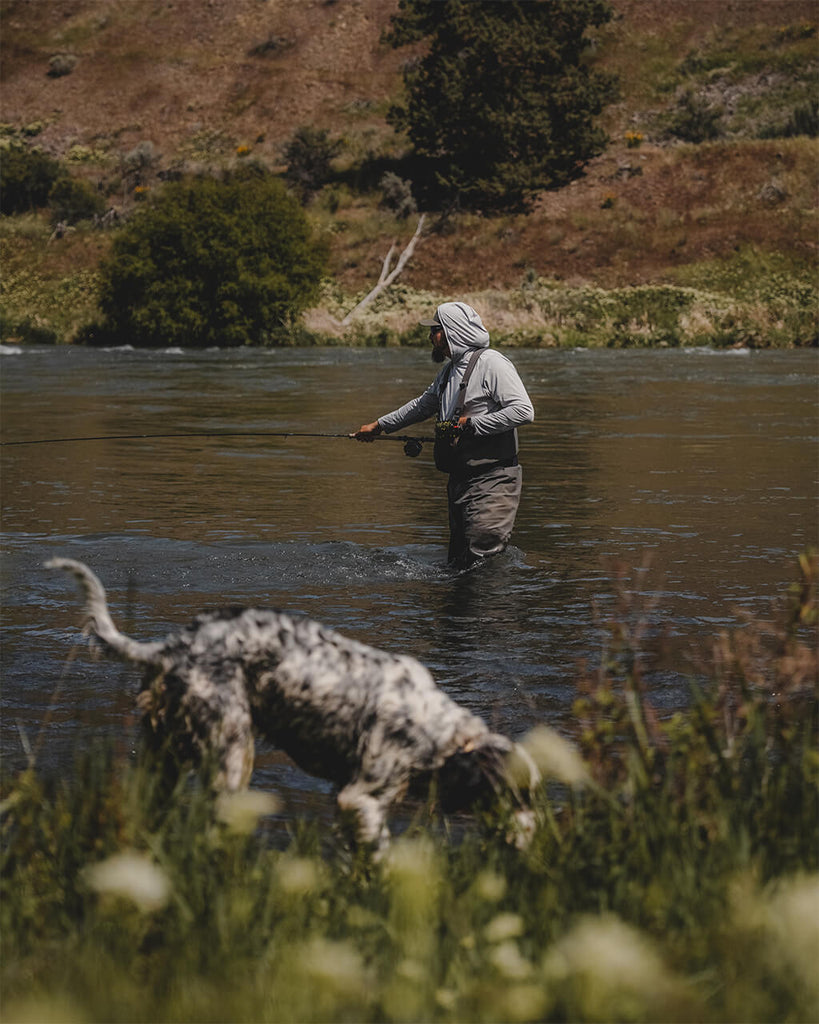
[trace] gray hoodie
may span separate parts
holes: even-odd
[[[442,324],[451,354],[451,363],[444,366],[424,393],[378,420],[385,432],[390,433],[434,416],[442,420],[450,419],[456,408],[460,383],[474,349],[485,349],[474,369],[466,389],[464,414],[470,417],[476,437],[501,433],[534,420],[534,409],[525,388],[514,366],[504,355],[489,347],[490,337],[478,313],[470,306],[461,302],[449,302],[438,306],[435,317]],[[447,379],[442,393],[441,384],[446,373]]]

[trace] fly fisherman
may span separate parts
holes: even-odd
[[[435,461],[437,468],[449,474],[448,489],[450,535],[448,564],[463,569],[487,556],[501,553],[509,543],[521,495],[522,470],[518,463],[517,426],[534,421],[534,409],[516,369],[506,357],[491,348],[489,334],[476,310],[463,302],[449,302],[438,306],[434,319],[420,322],[429,327],[433,362],[440,363],[450,360],[423,394],[394,411],[360,427],[354,436],[358,441],[372,441],[383,432],[388,434],[436,415]]]

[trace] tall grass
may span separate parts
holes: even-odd
[[[800,575],[775,621],[742,623],[699,654],[690,708],[664,720],[651,703],[640,605],[624,584],[602,664],[580,677],[575,744],[541,726],[524,741],[550,780],[535,797],[539,826],[529,848],[521,852],[505,841],[498,820],[467,828],[461,842],[452,841],[430,808],[422,809],[383,863],[372,865],[311,825],[295,823],[285,850],[269,843],[270,798],[257,793],[213,801],[203,786],[184,784],[165,797],[150,765],[122,761],[103,749],[83,754],[72,776],[50,781],[32,768],[5,785],[2,806],[2,1014],[8,1021],[322,1021],[326,1020],[555,1021],[814,1021],[819,1013],[815,952],[819,946],[816,557],[800,558]]]
[[[819,306],[812,271],[780,256],[745,247],[728,260],[711,260],[676,271],[677,283],[618,288],[575,287],[527,273],[517,289],[465,293],[461,299],[474,305],[490,328],[494,344],[527,347],[670,347],[693,346],[760,348],[814,346],[819,342]],[[407,288],[397,283],[376,299],[343,331],[337,322],[362,296],[346,296],[337,286],[325,285],[318,309],[309,312],[305,325],[318,342],[342,341],[348,344],[426,344],[426,336],[417,325],[418,318],[429,314],[446,297]]]

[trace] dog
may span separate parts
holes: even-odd
[[[140,642],[121,633],[113,623],[102,583],[85,564],[58,557],[45,566],[73,573],[85,595],[85,633],[93,633],[112,654],[145,670],[138,702],[148,734],[159,744],[169,741],[176,762],[213,765],[215,789],[232,792],[246,788],[252,773],[256,735],[273,743],[308,773],[331,781],[337,788],[337,804],[343,820],[351,825],[353,842],[380,856],[389,844],[388,810],[410,792],[421,794],[435,781],[437,796],[445,813],[486,805],[506,794],[512,801],[516,844],[522,845],[534,829],[534,819],[519,783],[513,782],[506,765],[513,752],[527,763],[532,787],[539,781],[538,770],[523,749],[447,696],[420,661],[361,644],[317,622],[272,610],[233,607],[201,614],[188,627],[159,642]]]

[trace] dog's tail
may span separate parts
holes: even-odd
[[[92,632],[115,653],[126,660],[138,663],[155,663],[161,650],[164,646],[163,642],[143,643],[130,638],[120,632],[114,624],[109,614],[105,590],[97,576],[84,564],[73,559],[55,558],[45,563],[46,568],[62,569],[71,572],[82,586],[85,597],[85,629]]]

